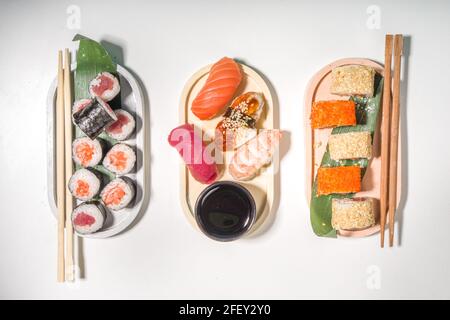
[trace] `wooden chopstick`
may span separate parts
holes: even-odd
[[[388,192],[388,180],[389,158],[389,139],[391,96],[391,66],[393,43],[393,35],[387,34],[385,38],[385,55],[384,78],[383,104],[382,111],[382,123],[381,156],[381,179],[380,202],[380,224],[381,228],[380,235],[380,243],[382,249],[384,247],[385,231],[387,210]]]
[[[397,203],[397,180],[398,158],[399,122],[400,114],[400,85],[401,63],[401,58],[403,46],[403,36],[397,33],[394,38],[394,60],[393,93],[392,108],[391,131],[390,159],[389,178],[389,244],[392,248],[394,240],[394,230],[395,214]]]
[[[64,238],[65,214],[65,180],[64,145],[64,83],[63,60],[62,50],[58,51],[58,52],[58,68],[57,87],[56,110],[56,115],[55,119],[56,123],[56,181],[57,187],[56,191],[57,201],[58,223],[58,230],[57,234],[58,240],[57,263],[57,282],[64,282],[65,278]]]
[[[69,50],[65,48],[64,63],[64,117],[65,129],[64,133],[65,149],[65,184],[66,198],[65,202],[66,222],[66,264],[65,266],[66,270],[65,277],[66,281],[73,281],[74,279],[73,243],[73,228],[71,219],[71,215],[73,210],[73,199],[72,195],[68,189],[69,180],[73,173],[72,152],[72,117],[71,113],[72,105],[72,93],[71,70],[71,59]]]

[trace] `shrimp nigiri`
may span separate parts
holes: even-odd
[[[210,119],[217,115],[224,108],[234,95],[241,81],[242,77],[239,65],[231,58],[224,57],[212,66],[205,84],[204,85],[194,100],[193,100],[191,109],[192,113],[202,120]]]
[[[229,171],[233,178],[240,181],[252,179],[263,166],[270,164],[276,149],[278,146],[282,135],[280,130],[262,130],[259,134],[237,149],[229,165]]]

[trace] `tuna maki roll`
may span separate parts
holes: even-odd
[[[120,90],[120,87],[118,79],[115,76],[108,72],[102,72],[95,77],[89,84],[89,91],[92,97],[97,97],[107,102],[110,101],[116,97]]]
[[[98,194],[100,189],[101,183],[100,178],[93,172],[87,169],[78,169],[72,176],[69,181],[69,190],[75,198],[84,201],[90,200]]]
[[[72,108],[72,114],[73,114],[83,109],[92,102],[92,99],[80,99],[82,100],[75,101]]]
[[[119,109],[114,111],[118,119],[117,121],[109,125],[105,130],[108,135],[112,138],[120,141],[125,140],[131,135],[135,128],[135,120],[133,116],[128,112],[122,109]]]
[[[101,204],[97,202],[93,201],[94,202],[87,202],[79,205],[73,210],[71,219],[74,228],[78,233],[83,234],[90,234],[94,233],[98,231],[104,226],[106,218],[106,214],[105,210]]]
[[[92,140],[87,137],[81,137],[73,141],[72,147],[72,156],[75,163],[84,167],[92,167],[100,163],[103,157],[103,150],[102,143],[97,139]]]
[[[93,100],[83,108],[73,114],[73,121],[80,129],[85,135],[94,140],[102,131],[105,127],[114,122],[117,121],[117,116],[107,103],[102,100],[97,98]]]
[[[104,205],[109,209],[114,211],[122,209],[126,207],[132,200],[134,198],[135,192],[134,186],[130,180],[125,177],[123,178],[117,178],[113,180],[105,186],[101,193],[101,198]]]
[[[129,173],[133,168],[135,164],[136,160],[136,155],[134,151],[131,147],[127,145],[122,143],[117,143],[119,144],[114,145],[106,155],[103,161],[103,166],[110,171],[116,174],[121,175]]]

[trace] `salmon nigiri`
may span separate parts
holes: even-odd
[[[280,130],[271,129],[273,130],[263,130],[256,136],[237,149],[233,157],[229,166],[229,171],[233,178],[240,181],[252,179],[262,167],[270,164],[279,144],[282,135]]]
[[[231,100],[237,89],[241,81],[242,77],[239,65],[231,58],[224,57],[212,66],[205,84],[204,85],[194,100],[193,99],[191,110],[199,119],[204,120],[210,119],[217,115],[227,104]]]

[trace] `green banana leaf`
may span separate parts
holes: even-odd
[[[90,81],[96,77],[100,72],[108,72],[117,76],[117,66],[114,62],[111,57],[103,46],[97,42],[81,35],[77,34],[73,39],[73,41],[79,41],[79,45],[76,57],[77,66],[74,73],[74,95],[75,101],[86,98],[90,98],[89,85]],[[103,177],[107,181],[114,179],[116,176],[101,165],[97,165],[93,169]],[[102,140],[109,147],[117,143],[117,141],[103,133],[99,135],[98,139]],[[121,106],[120,93],[118,96],[108,103],[113,109]],[[79,137],[84,134],[76,127],[76,136]],[[79,165],[76,169],[82,168]]]
[[[370,98],[353,96],[349,99],[355,101],[356,107],[357,125],[353,126],[337,127],[332,130],[332,134],[352,132],[370,131],[372,135],[372,140],[376,129],[379,111],[381,104],[383,89],[383,80],[380,74],[376,74],[375,81],[375,95]],[[336,237],[336,233],[331,224],[331,204],[333,198],[353,197],[355,194],[334,194],[317,196],[317,176],[313,184],[311,195],[310,212],[311,225],[315,234],[322,237]],[[337,161],[331,159],[327,145],[327,149],[321,161],[321,167],[352,166],[358,166],[362,168],[362,178],[366,170],[369,162],[368,159],[341,160]]]

